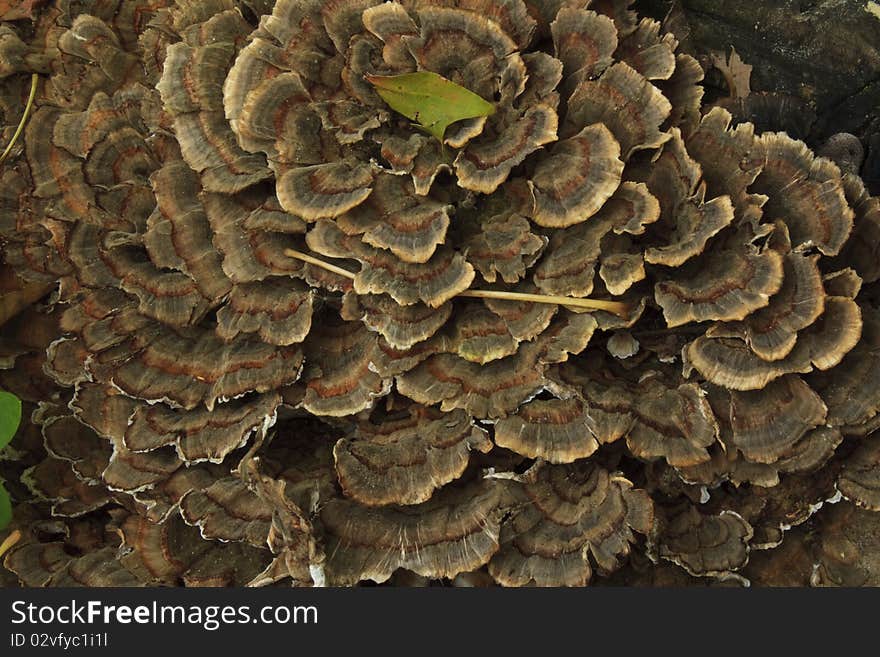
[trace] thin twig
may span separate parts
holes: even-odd
[[[345,269],[324,261],[302,252],[291,249],[285,249],[284,254],[288,256],[322,268],[352,280],[357,276],[355,274]]]
[[[10,142],[0,157],[0,163],[5,161],[23,130],[30,112],[33,106],[38,84],[39,78],[37,73],[32,74],[30,92],[22,117],[14,134]]]
[[[546,295],[490,290],[467,290],[457,295],[463,297],[493,299],[528,302],[559,305],[570,306],[582,309],[607,311],[619,315],[625,315],[629,308],[628,304],[620,302],[551,295]]]
[[[550,295],[532,294],[493,290],[476,290],[468,289],[456,295],[462,297],[505,300],[568,306],[588,310],[602,310],[621,316],[627,315],[629,308],[629,304],[622,302]],[[322,268],[353,280],[357,277],[354,273],[305,253],[291,249],[285,249],[285,255]]]
[[[16,544],[22,537],[20,530],[14,530],[3,542],[0,546],[0,558]]]

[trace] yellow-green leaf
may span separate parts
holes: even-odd
[[[4,391],[0,391],[0,450],[4,447],[11,441],[17,430],[21,419],[21,401],[14,395]]]
[[[365,76],[385,102],[395,111],[416,122],[437,139],[442,142],[448,126],[460,120],[488,116],[494,113],[495,109],[494,105],[471,91],[446,79],[435,73],[424,71],[391,76]]]
[[[0,531],[6,528],[10,523],[12,519],[12,509],[10,497],[2,482],[0,482]]]

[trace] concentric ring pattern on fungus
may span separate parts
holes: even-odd
[[[544,586],[593,584],[637,559],[676,563],[693,576],[729,577],[836,494],[866,509],[880,510],[880,313],[877,300],[880,206],[858,178],[784,133],[760,133],[719,107],[702,106],[702,69],[655,20],[638,18],[627,0],[127,0],[105,3],[58,0],[44,6],[26,37],[4,24],[0,36],[5,124],[20,116],[32,72],[41,76],[36,102],[18,149],[0,172],[0,226],[4,262],[22,284],[42,284],[52,291],[48,304],[10,321],[2,342],[1,386],[21,396],[31,417],[14,442],[19,460],[4,465],[23,537],[3,563],[23,585],[333,585],[434,580]],[[491,115],[454,122],[440,141],[386,104],[367,77],[433,72],[493,103]],[[620,302],[625,313],[469,295],[475,289]],[[290,249],[336,266],[343,274],[290,256]]]

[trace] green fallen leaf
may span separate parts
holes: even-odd
[[[0,450],[4,447],[11,441],[17,430],[21,419],[21,401],[14,395],[4,391],[0,391]]]
[[[366,75],[366,80],[372,84],[382,99],[395,111],[416,122],[442,143],[447,126],[460,120],[488,116],[494,113],[495,106],[478,95],[461,86],[454,83],[435,73],[423,71],[391,76],[380,76]]]
[[[8,493],[2,483],[0,483],[0,531],[6,528],[12,520],[12,512],[11,501]]]
[[[0,449],[8,445],[17,431],[20,423],[22,409],[20,400],[14,395],[4,391],[0,391]],[[12,519],[12,510],[10,496],[0,481],[0,531],[8,526]]]

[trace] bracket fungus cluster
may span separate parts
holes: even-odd
[[[844,498],[874,512],[880,508],[880,306],[880,204],[856,177],[783,132],[758,134],[721,107],[702,107],[701,66],[654,20],[637,16],[629,0],[129,0],[106,3],[54,0],[30,24],[0,27],[1,116],[7,125],[22,116],[32,73],[41,80],[23,138],[0,173],[2,258],[21,286],[39,284],[51,293],[44,307],[17,316],[3,333],[0,386],[18,393],[34,413],[1,471],[18,503],[14,524],[24,537],[5,556],[4,566],[24,585],[332,585],[442,579],[516,586],[584,585],[644,560],[678,565],[694,576],[729,578],[828,500]],[[388,84],[427,72],[491,107],[445,125],[394,111]]]

